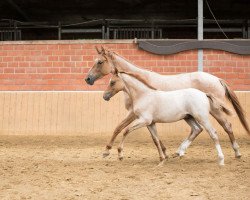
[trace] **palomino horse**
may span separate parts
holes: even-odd
[[[195,88],[200,90],[206,93],[209,93],[223,101],[227,99],[231,102],[243,126],[249,134],[250,132],[247,122],[245,118],[243,110],[235,94],[227,85],[223,80],[216,77],[207,73],[201,72],[197,72],[175,75],[162,75],[139,68],[129,62],[123,58],[114,53],[113,52],[113,56],[118,64],[118,71],[129,72],[136,74],[141,77],[148,81],[152,86],[158,89],[165,91],[169,91],[188,88]],[[103,47],[101,51],[96,48],[98,55],[93,66],[89,71],[87,76],[85,80],[88,84],[93,85],[95,81],[112,72],[112,64],[108,58],[104,48]],[[128,114],[126,117],[115,129],[111,139],[106,148],[104,155],[105,156],[109,155],[109,150],[111,149],[115,139],[120,132],[124,128],[133,121],[135,117],[131,109],[131,101],[129,96],[124,92],[125,102],[125,106],[127,110],[129,110]],[[233,133],[228,135],[233,146],[235,139]],[[241,157],[236,154],[235,153],[236,157]],[[228,126],[231,126],[230,122]]]
[[[122,90],[128,94],[132,101],[132,110],[136,117],[136,119],[125,129],[122,140],[118,147],[119,159],[123,159],[123,146],[126,136],[131,132],[139,128],[146,126],[150,127],[153,140],[156,144],[159,154],[161,163],[166,160],[159,141],[156,128],[154,123],[172,123],[184,119],[190,126],[192,130],[190,136],[180,145],[178,153],[181,157],[185,152],[188,147],[195,138],[202,130],[201,126],[204,127],[214,141],[218,153],[219,165],[224,165],[224,156],[221,149],[216,131],[209,120],[209,113],[223,126],[230,135],[232,131],[225,117],[225,113],[229,115],[231,111],[227,109],[224,105],[211,95],[192,88],[166,92],[167,91],[160,91],[155,89],[144,80],[140,79],[140,82],[135,75],[129,75],[126,73],[118,73],[118,75],[113,75],[107,89],[104,93],[103,98],[107,101],[118,92]],[[234,143],[236,153],[239,154],[237,143]]]

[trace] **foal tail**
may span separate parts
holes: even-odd
[[[244,111],[234,91],[231,89],[230,88],[224,80],[220,79],[220,83],[221,83],[225,90],[225,94],[227,98],[232,104],[238,116],[238,118],[239,118],[242,125],[250,136],[250,131],[249,126],[246,119]]]
[[[226,107],[224,103],[223,103],[218,99],[216,98],[211,94],[206,93],[207,98],[208,97],[210,104],[210,105],[212,109],[210,110],[214,111],[213,110],[217,111],[221,111],[230,116],[234,114],[233,113],[230,109]]]

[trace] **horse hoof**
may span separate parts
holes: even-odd
[[[110,155],[110,153],[108,152],[104,152],[103,154],[103,158],[104,158]]]
[[[219,160],[219,166],[224,166],[224,158],[223,160]]]
[[[121,162],[123,159],[123,157],[118,157],[118,158]]]
[[[179,153],[175,153],[171,155],[173,156],[171,157],[175,158],[180,156],[180,154]]]
[[[235,154],[235,158],[239,159],[243,156],[241,154],[237,154],[236,156]]]

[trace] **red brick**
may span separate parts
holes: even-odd
[[[41,73],[47,73],[47,68],[37,68],[37,72],[38,74]]]
[[[27,67],[26,69],[26,73],[31,74],[36,73],[36,68],[32,67]]]
[[[14,50],[14,45],[3,45],[2,48],[2,50]]]
[[[70,56],[59,56],[59,61],[70,61]]]
[[[48,68],[48,73],[59,73],[60,72],[59,68]]]
[[[25,73],[25,68],[15,68],[15,73]]]
[[[8,68],[4,68],[4,73],[14,73],[14,68],[6,67]]]
[[[70,73],[70,68],[66,67],[62,68],[60,68],[60,73]]]
[[[8,65],[8,63],[6,62],[0,62],[0,66],[1,68],[9,66]]]
[[[70,47],[70,49],[82,49],[82,45],[78,44],[71,44]]]
[[[48,56],[48,61],[58,61],[59,59],[59,57],[57,56]]]
[[[81,68],[71,68],[71,73],[81,73]]]
[[[30,62],[19,62],[18,65],[18,67],[30,67]]]
[[[94,59],[94,57],[89,55],[83,55],[82,57],[83,61],[93,61]]]
[[[184,54],[176,54],[174,57],[175,60],[187,60],[187,56]]]
[[[18,67],[18,62],[9,62],[8,65],[8,67]]]
[[[4,62],[12,62],[13,61],[13,57],[6,57],[8,56],[2,58],[3,63]]]
[[[65,44],[61,44],[63,45],[59,45],[59,50],[69,50],[71,45]]]
[[[75,62],[64,62],[64,67],[75,67]]]
[[[82,61],[83,59],[83,57],[82,56],[78,56],[72,55],[71,57],[70,55],[70,60],[73,61]]]
[[[30,67],[42,67],[42,63],[40,62],[34,61],[36,62],[31,61],[33,62],[30,62]]]
[[[88,62],[84,61],[80,62],[75,62],[75,67],[87,67],[88,66]]]
[[[233,72],[237,72],[244,73],[245,69],[244,71],[244,68],[242,68],[234,67],[233,70]]]
[[[209,72],[220,72],[221,71],[220,67],[210,67],[209,70]]]
[[[233,79],[238,78],[238,74],[234,73],[227,73],[226,76],[227,79]]]
[[[187,72],[187,68],[185,67],[176,67],[176,72],[181,73],[179,72],[183,72],[183,73]]]
[[[245,61],[238,61],[236,64],[237,67],[248,67],[249,66],[249,62]]]
[[[24,61],[24,57],[18,56],[19,57],[14,57],[14,61]]]
[[[63,67],[64,63],[65,62],[60,61],[58,62],[52,62],[52,66],[55,67]]]

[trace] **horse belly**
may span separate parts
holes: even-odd
[[[175,107],[169,108],[169,107],[164,109],[164,108],[161,109],[156,112],[154,118],[154,122],[163,123],[170,123],[178,121],[184,118],[187,114],[187,112],[185,110],[181,109],[178,108],[174,106]]]

